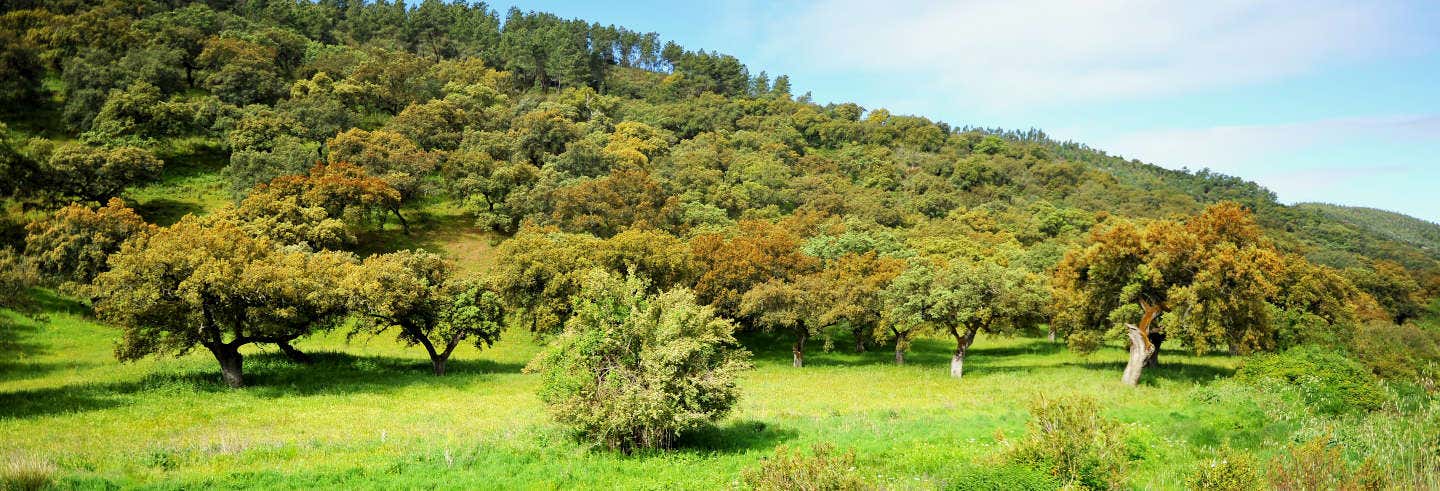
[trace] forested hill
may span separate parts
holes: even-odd
[[[1197,213],[1207,204],[1230,199],[1251,208],[1282,249],[1337,268],[1370,269],[1378,259],[1399,262],[1424,285],[1440,270],[1432,232],[1396,216],[1315,206],[1287,207],[1260,185],[1207,171],[1178,171],[1116,157],[1077,143],[1055,141],[1041,132],[962,127],[852,103],[817,104],[782,77],[753,72],[732,56],[662,41],[660,35],[549,14],[429,0],[410,6],[386,2],[213,1],[200,3],[124,0],[94,2],[27,0],[0,5],[0,96],[6,109],[0,159],[9,211],[6,240],[17,249],[34,210],[121,197],[149,221],[167,225],[186,213],[205,214],[229,203],[254,216],[289,216],[251,189],[282,176],[305,175],[317,161],[351,164],[394,189],[366,202],[368,212],[339,213],[332,205],[325,227],[360,229],[381,220],[459,209],[480,226],[507,237],[529,226],[607,237],[635,226],[657,228],[680,238],[735,227],[738,220],[812,216],[829,225],[806,230],[866,235],[867,248],[971,250],[981,255],[1012,247],[1037,271],[1048,268],[1095,223],[1109,216],[1156,218]],[[289,223],[311,247],[367,250],[355,233]],[[940,245],[919,238],[962,235],[968,243]],[[290,211],[302,221],[321,211]]]
[[[1300,203],[1295,206],[1303,210],[1314,210],[1354,227],[1372,232],[1386,238],[1408,244],[1428,253],[1431,257],[1440,258],[1440,224],[1398,213],[1373,208],[1345,206],[1323,203]]]

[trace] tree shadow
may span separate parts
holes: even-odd
[[[175,200],[170,198],[153,198],[144,203],[134,205],[134,211],[148,222],[163,226],[173,225],[186,215],[201,215],[206,211],[199,203]]]
[[[771,449],[784,442],[798,437],[799,432],[793,429],[774,426],[758,420],[729,421],[720,425],[708,426],[683,434],[678,441],[676,451],[704,454],[722,454],[741,453],[763,449]]]
[[[1032,338],[1021,344],[993,347],[974,347],[967,353],[967,362],[972,356],[981,358],[996,357],[1006,357],[1028,355],[1053,355],[1061,353],[1067,349],[1066,345],[1061,342],[1053,342],[1043,338]]]
[[[1143,370],[1140,381],[1141,384],[1151,385],[1157,380],[1162,379],[1174,381],[1194,383],[1213,381],[1217,379],[1231,377],[1234,373],[1234,369],[1207,364],[1196,364],[1165,361],[1165,356],[1162,352],[1161,363],[1158,367],[1148,367]],[[1124,371],[1126,362],[1120,361],[1099,362],[1095,361],[1085,361],[1083,362],[1065,362],[1063,366],[1071,366],[1084,368],[1089,370],[1109,372],[1118,377]],[[1181,354],[1177,350],[1174,354]]]
[[[43,344],[33,341],[33,339],[40,329],[39,321],[20,322],[9,316],[19,314],[0,314],[0,352],[5,355],[0,360],[0,382],[23,380],[38,377],[65,367],[70,364],[49,362],[29,361],[34,358],[49,353]]]
[[[815,339],[806,345],[805,367],[895,365],[893,344],[870,345],[866,352],[856,353],[853,349],[853,337],[847,333],[831,337],[832,351],[823,351],[824,340]],[[1051,342],[1043,338],[1037,338],[1021,343],[995,347],[977,347],[970,349],[966,357],[967,373],[972,365],[983,370],[987,363],[992,359],[1025,355],[1054,355],[1066,349],[1063,343]],[[777,364],[788,364],[792,358],[792,338],[782,333],[751,332],[738,336],[742,344],[751,351],[755,359]],[[922,366],[935,365],[949,365],[955,349],[955,343],[952,339],[936,338],[923,338],[914,340],[905,355],[905,364]]]
[[[478,360],[453,360],[448,363],[446,376],[434,376],[428,360],[379,356],[361,356],[332,352],[309,353],[313,360],[310,364],[295,363],[279,353],[252,354],[245,357],[245,388],[233,389],[222,383],[218,368],[208,366],[180,372],[159,372],[149,374],[137,380],[121,382],[73,384],[57,387],[0,393],[0,419],[25,418],[102,409],[117,406],[133,394],[174,394],[221,393],[239,390],[264,398],[271,398],[358,393],[388,393],[413,385],[466,386],[479,378],[501,373],[520,373],[523,364]]]
[[[494,235],[475,225],[473,217],[462,213],[436,213],[423,209],[408,209],[402,210],[410,224],[410,232],[406,234],[390,216],[384,229],[371,228],[357,232],[358,244],[354,251],[361,256],[405,250],[421,249],[439,254],[446,254],[446,245],[465,239],[483,240],[488,241],[495,239]]]
[[[91,411],[119,406],[122,401],[112,395],[108,395],[97,386],[84,385],[78,386],[69,386],[6,392],[0,392],[0,422],[9,419],[25,419],[36,417]]]

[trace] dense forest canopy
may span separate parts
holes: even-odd
[[[37,258],[41,276],[92,295],[103,314],[128,328],[122,357],[216,345],[223,366],[237,343],[287,341],[333,325],[340,314],[369,319],[366,330],[398,329],[400,339],[425,345],[443,373],[443,353],[468,335],[449,327],[459,314],[484,318],[479,344],[491,341],[499,315],[545,336],[561,333],[590,269],[642,276],[650,294],[682,287],[740,327],[794,335],[795,366],[802,365],[806,339],[844,333],[858,349],[889,342],[900,362],[913,335],[951,333],[957,342],[956,370],[975,332],[1015,332],[1063,318],[1049,328],[1083,348],[1097,334],[1121,335],[1125,324],[1156,325],[1196,349],[1269,350],[1289,342],[1277,324],[1320,315],[1326,325],[1361,319],[1411,320],[1440,289],[1440,256],[1434,225],[1369,210],[1282,204],[1261,185],[1209,171],[1170,170],[1048,137],[1045,133],[953,125],[853,103],[818,104],[782,76],[752,72],[736,57],[661,40],[658,34],[519,9],[498,12],[479,2],[208,1],[7,1],[0,17],[0,96],[6,109],[0,140],[6,247]],[[455,210],[502,242],[495,266],[474,278],[457,278],[447,266],[389,254],[418,220],[433,228],[444,210]],[[337,298],[295,298],[310,314],[275,321],[249,315],[225,296],[254,300],[251,275],[292,274],[321,284]],[[224,262],[230,271],[162,310],[136,292],[172,295],[177,277],[148,275],[155,267],[206,275]],[[1283,297],[1318,276],[1338,280],[1346,315],[1319,301]],[[1256,276],[1235,284],[1197,273],[1244,249]],[[182,179],[219,179],[178,209],[152,193]],[[393,269],[393,284],[424,284],[406,291],[334,278],[381,266]],[[1093,278],[1086,272],[1110,263],[1152,278]],[[153,320],[184,310],[203,322],[168,327]],[[242,245],[251,256],[242,264],[219,261]],[[1192,248],[1187,264],[1161,251],[1165,247]],[[1254,227],[1227,233],[1214,214]],[[166,243],[191,263],[146,250]],[[244,241],[206,241],[207,234],[240,234]],[[207,318],[220,308],[237,310],[230,319]],[[1213,310],[1243,295],[1247,305]]]

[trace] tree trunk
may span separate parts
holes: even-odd
[[[313,364],[313,358],[290,345],[288,341],[282,341],[277,343],[276,343],[279,348],[286,356],[290,361],[301,364]]]
[[[444,376],[448,359],[451,349],[447,349],[443,353],[437,351],[434,345],[427,336],[420,335],[416,337],[426,350],[432,362],[432,368],[434,376]]]
[[[211,345],[210,349],[220,365],[222,378],[227,385],[232,388],[238,388],[244,386],[243,375],[243,355],[239,354],[238,347],[223,345]]]
[[[1057,334],[1056,329],[1052,323],[1048,329],[1048,341],[1052,343],[1056,341]]]
[[[864,329],[856,328],[851,330],[855,343],[855,353],[863,353],[867,351],[866,342],[867,340],[864,334]]]
[[[402,226],[402,230],[405,234],[409,234],[410,230],[409,231],[408,223],[402,215],[399,206],[391,209],[393,213],[397,218],[397,219]]]
[[[1158,358],[1162,345],[1167,336],[1162,332],[1152,332],[1147,335],[1153,347],[1153,349],[1150,354],[1146,359],[1144,363],[1144,368],[1154,368],[1160,365]]]
[[[1130,386],[1136,386],[1147,361],[1155,351],[1155,346],[1151,344],[1149,335],[1151,326],[1154,320],[1160,313],[1160,306],[1141,301],[1143,312],[1138,326],[1133,324],[1126,324],[1128,337],[1130,345],[1129,350],[1130,356],[1122,376],[1122,382]]]
[[[808,337],[808,333],[802,331],[797,334],[797,338],[792,348],[793,362],[793,366],[797,368],[803,367],[804,357],[804,348],[805,342]]]
[[[905,365],[905,354],[908,349],[909,343],[908,336],[908,332],[901,332],[893,328],[891,330],[895,338],[895,361],[896,365]]]
[[[961,335],[959,330],[952,328],[951,332],[956,339],[957,343],[957,347],[951,361],[950,374],[952,378],[962,378],[963,374],[964,357],[968,349],[972,344],[979,329],[966,329],[965,334]]]

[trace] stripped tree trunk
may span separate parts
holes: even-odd
[[[1129,350],[1130,356],[1122,376],[1122,382],[1130,386],[1136,386],[1147,361],[1155,351],[1155,346],[1151,343],[1149,333],[1154,320],[1160,313],[1160,306],[1142,301],[1143,312],[1139,325],[1131,324],[1126,324],[1128,337],[1130,345]]]
[[[1153,347],[1151,354],[1147,358],[1144,365],[1147,368],[1159,367],[1160,365],[1158,358],[1162,348],[1162,345],[1166,338],[1166,335],[1162,332],[1149,332],[1148,337]]]

